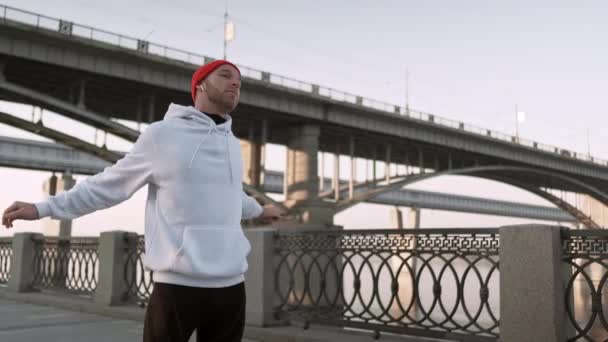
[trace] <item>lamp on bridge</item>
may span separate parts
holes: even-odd
[[[525,121],[526,114],[522,111],[519,111],[517,106],[517,104],[515,108],[516,118],[516,140],[519,141],[519,124],[523,124]]]
[[[234,24],[233,22],[228,20],[228,16],[227,5],[226,3],[226,9],[224,17],[224,40],[223,53],[223,57],[224,61],[227,58],[226,53],[227,43],[233,40],[234,40],[235,34],[235,29]]]

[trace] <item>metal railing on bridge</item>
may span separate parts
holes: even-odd
[[[408,334],[449,338],[453,337],[459,340],[496,340],[499,335],[498,289],[499,285],[498,253],[499,249],[498,229],[422,229],[418,230],[368,230],[303,232],[277,235],[275,246],[278,258],[275,276],[275,285],[280,304],[276,308],[277,315],[305,321],[305,326],[312,323],[337,325],[375,331],[399,332]]]
[[[8,281],[10,272],[10,268],[12,252],[12,238],[0,238],[0,284],[6,284]]]
[[[369,230],[293,233],[276,232],[273,247],[275,261],[274,274],[275,316],[313,323],[360,328],[377,332],[384,331],[425,336],[450,336],[473,341],[495,340],[499,336],[498,305],[498,229],[422,229],[418,230]],[[32,265],[33,288],[93,296],[98,286],[100,260],[99,251],[99,238],[83,237],[62,238],[37,236],[33,238],[34,254]],[[125,301],[145,306],[153,290],[153,273],[144,268],[145,236],[133,236],[137,241],[130,241],[130,236],[124,235],[125,262],[120,271],[124,276]],[[11,238],[0,239],[0,263],[10,264]]]
[[[559,320],[555,329],[564,329],[564,340],[605,341],[608,337],[608,325],[606,318],[608,304],[608,231],[598,229],[572,230],[556,227],[529,226],[525,227],[505,227],[507,239],[501,241],[503,229],[342,230],[304,231],[251,230],[259,243],[259,234],[268,234],[268,245],[256,245],[268,254],[262,265],[250,264],[257,271],[269,266],[271,271],[263,284],[272,288],[273,299],[264,300],[264,309],[274,313],[276,322],[304,322],[305,328],[312,324],[329,325],[373,331],[378,336],[384,332],[471,341],[497,340],[506,334],[535,327],[509,325],[504,321],[518,319],[518,312],[506,310],[500,318],[500,298],[502,293],[502,305],[509,305],[511,296],[525,298],[529,310],[538,310],[545,313],[542,320]],[[153,274],[144,268],[145,238],[128,232],[110,232],[120,235],[103,241],[116,241],[115,246],[104,245],[107,256],[118,255],[125,263],[117,263],[115,258],[100,259],[99,238],[44,238],[38,234],[25,233],[17,238],[0,238],[0,284],[15,284],[12,279],[29,279],[24,289],[54,290],[93,297],[97,296],[100,264],[114,273],[114,281],[102,285],[116,287],[122,303],[137,303],[145,307],[153,288]],[[525,237],[540,237],[538,232],[542,232],[545,254],[554,231],[557,237],[557,247],[551,247],[556,258],[533,258],[539,255],[532,246],[540,242]],[[519,282],[536,296],[545,295],[539,289],[556,289],[539,301],[507,286]],[[249,274],[249,282],[262,284],[256,274]],[[536,263],[531,269],[521,270],[522,263]],[[523,251],[516,248],[521,245],[531,246]]]
[[[140,306],[145,306],[149,299],[153,288],[153,272],[145,269],[144,265],[145,247],[145,237],[143,236],[138,236],[135,248],[131,248],[127,253],[127,261],[124,268],[124,279],[126,286],[128,295],[132,298],[135,298],[137,302]]]
[[[608,280],[608,230],[564,230],[562,234],[563,244],[563,263],[566,268],[566,286],[565,297],[569,328],[568,341],[606,341],[608,337],[608,325],[607,321],[608,307],[608,288],[606,284]]]
[[[242,75],[252,80],[256,80],[268,84],[272,84],[304,92],[313,95],[336,101],[364,107],[454,129],[520,145],[558,155],[601,165],[608,166],[608,160],[599,159],[583,153],[579,153],[525,139],[515,136],[479,127],[410,108],[372,99],[346,92],[245,66],[239,65]],[[34,27],[59,32],[67,36],[85,39],[108,44],[135,51],[143,54],[200,65],[215,59],[207,56],[151,42],[133,37],[104,30],[4,5],[0,5],[3,21],[9,20],[27,24]]]
[[[98,238],[88,237],[55,238],[51,237],[34,239],[34,253],[33,272],[34,276],[33,287],[40,289],[54,289],[77,293],[87,293],[91,294],[96,290],[99,270]]]

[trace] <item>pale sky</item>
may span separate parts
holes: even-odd
[[[236,26],[236,39],[228,46],[228,58],[239,64],[401,105],[405,102],[405,68],[409,70],[410,107],[452,119],[511,134],[515,133],[515,106],[526,113],[526,122],[519,126],[520,135],[547,144],[586,153],[589,147],[593,156],[608,159],[605,128],[608,123],[602,94],[606,90],[608,47],[603,42],[608,32],[608,4],[602,1],[369,1],[264,1],[230,0],[227,9]],[[91,26],[214,57],[222,56],[222,24],[225,3],[220,1],[175,1],[4,0],[7,5]],[[145,194],[143,189],[130,200],[116,207],[74,220],[74,235],[96,235],[100,230],[116,229],[143,230],[143,210]],[[504,199],[546,205],[545,201],[508,186],[460,177],[444,177],[418,184],[412,187],[469,195]],[[42,182],[50,173],[0,168],[0,207],[4,208],[14,200],[35,201],[42,199]],[[422,223],[424,227],[492,226],[531,222],[527,220],[423,210]],[[360,205],[336,216],[336,223],[348,228],[389,227],[388,206]],[[45,113],[45,123],[93,141],[94,132]],[[281,169],[284,156],[281,148],[271,148],[268,165]],[[0,108],[29,118],[31,109],[0,104]],[[0,124],[0,135],[35,138]],[[10,232],[39,229],[38,222],[21,222]],[[127,149],[129,145],[110,139],[109,147]]]

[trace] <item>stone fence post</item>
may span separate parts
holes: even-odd
[[[122,304],[128,301],[129,290],[127,287],[125,279],[125,269],[129,254],[135,250],[137,241],[137,233],[122,231],[109,231],[100,233],[98,250],[99,256],[99,274],[97,286],[94,295],[94,302],[106,305],[117,305]]]
[[[247,297],[246,310],[246,324],[256,326],[267,326],[281,324],[274,317],[274,297],[275,293],[274,270],[274,245],[275,235],[277,230],[273,228],[252,228],[244,230],[244,234],[249,241],[251,246],[251,251],[248,257],[248,263],[249,267],[245,276],[247,281],[245,281]]]
[[[19,292],[27,292],[33,290],[34,270],[35,244],[34,239],[43,238],[43,235],[38,233],[17,233],[13,235],[12,246],[12,252],[10,273],[7,285],[7,289],[10,291]]]
[[[547,341],[565,341],[567,317],[565,306],[565,294],[560,227],[554,227],[538,225],[520,225],[500,227],[500,341],[530,342]]]

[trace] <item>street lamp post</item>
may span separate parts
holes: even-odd
[[[224,31],[223,52],[223,59],[226,59],[227,57],[226,51],[227,47],[227,43],[233,40],[234,40],[235,33],[235,29],[233,21],[229,21],[228,11],[228,7],[227,0],[225,4],[224,23]]]
[[[518,110],[518,106],[516,105],[515,104],[516,124],[516,140],[519,141],[519,124],[521,123],[523,124],[525,120],[525,112],[521,111]]]

